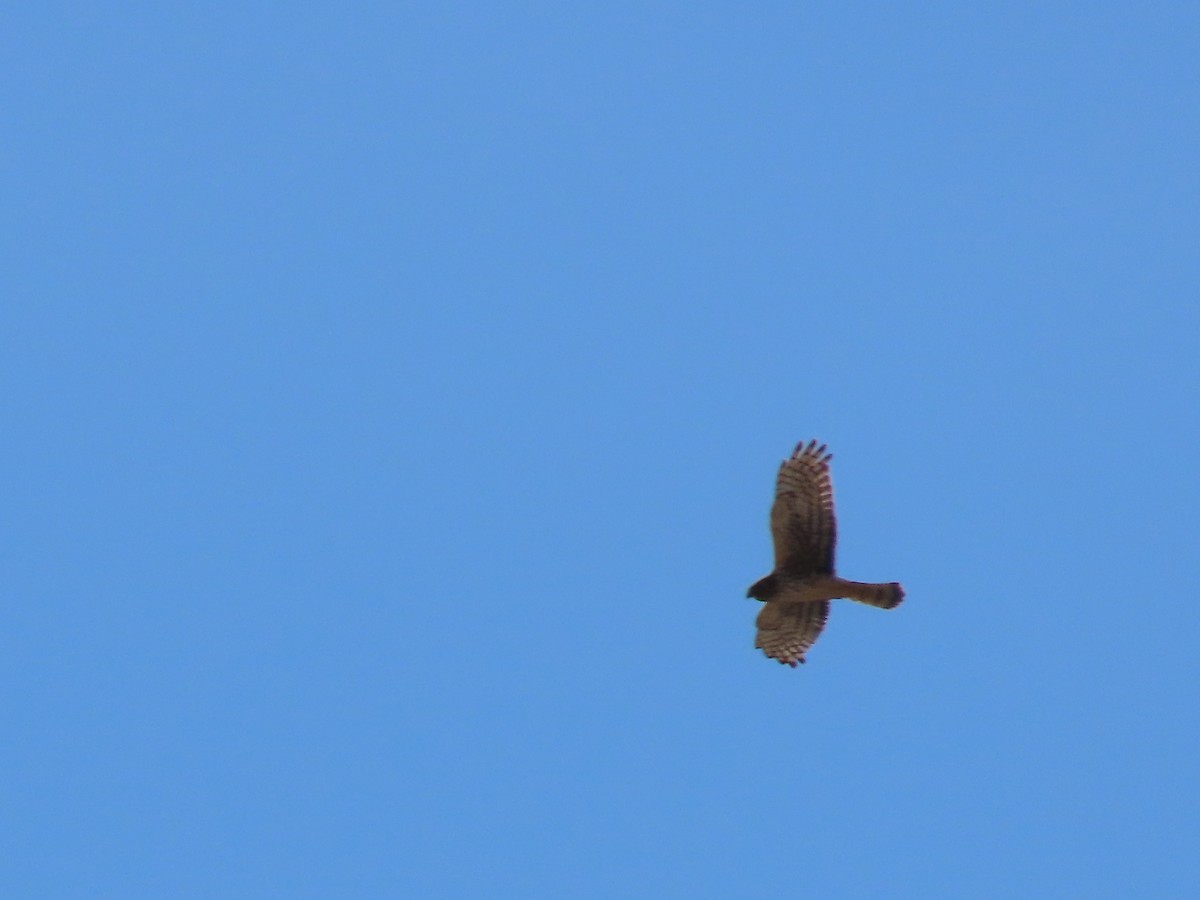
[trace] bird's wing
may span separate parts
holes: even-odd
[[[795,574],[802,575],[833,572],[836,540],[836,525],[829,463],[832,457],[825,445],[819,445],[814,441],[799,444],[791,457],[782,463],[777,479],[775,499],[771,510],[770,523],[774,544],[776,569],[785,569]]]
[[[759,613],[757,620],[756,648],[762,649],[766,656],[793,667],[804,662],[804,655],[815,642],[825,627],[830,607],[829,601],[801,602],[773,602],[765,603]]]

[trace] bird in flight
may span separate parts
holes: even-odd
[[[850,599],[883,609],[896,608],[905,596],[899,583],[864,583],[845,580],[835,574],[836,525],[829,463],[832,457],[825,446],[814,441],[799,444],[790,458],[783,461],[777,477],[775,497],[769,520],[774,544],[775,569],[749,587],[746,596],[764,602],[757,618],[756,646],[769,657],[792,667],[805,662],[804,655],[824,630],[832,599]]]

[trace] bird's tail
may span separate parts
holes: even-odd
[[[889,583],[875,584],[844,581],[845,597],[882,609],[893,609],[901,603],[904,597],[904,591],[899,583]]]

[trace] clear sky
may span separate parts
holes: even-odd
[[[1200,366],[1200,8],[1193,3],[24,3],[4,13],[0,354],[2,505],[0,892],[6,897],[1194,897],[1200,892],[1198,393]],[[777,465],[796,442],[815,436],[831,446],[845,576],[904,582],[909,599],[893,613],[839,602],[807,665],[791,671],[755,652],[748,585],[771,567],[767,515]]]

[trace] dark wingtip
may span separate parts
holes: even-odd
[[[828,445],[824,443],[819,443],[815,438],[808,441],[809,442],[801,441],[796,446],[791,458],[798,458],[802,456],[811,456],[817,458],[819,461],[827,463],[833,458],[833,454],[829,452]]]

